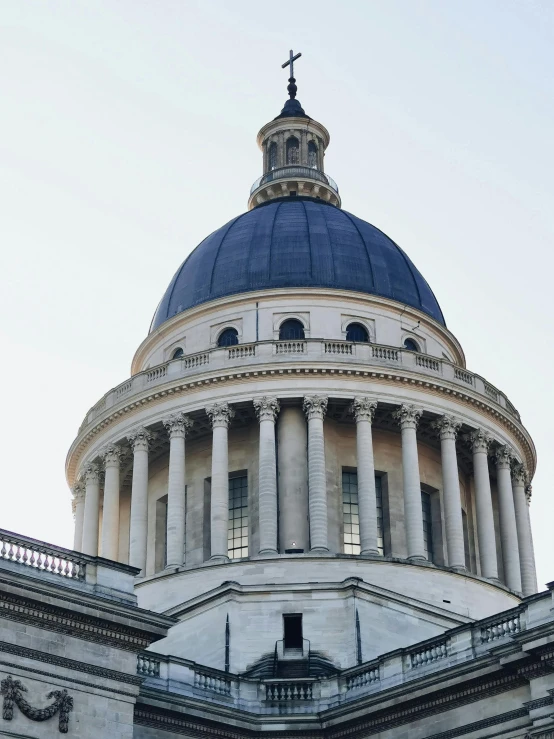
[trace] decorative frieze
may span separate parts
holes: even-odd
[[[303,400],[303,409],[309,421],[310,420],[316,418],[323,419],[327,410],[328,400],[327,396],[315,395],[305,396]]]
[[[185,438],[193,424],[193,420],[182,412],[172,414],[161,421],[168,432],[170,438]]]
[[[60,733],[68,733],[69,715],[73,709],[74,701],[65,689],[50,691],[46,697],[55,701],[45,708],[35,708],[24,698],[23,693],[27,693],[27,688],[18,680],[14,680],[10,675],[0,682],[0,690],[3,696],[3,719],[10,722],[13,718],[14,704],[28,718],[34,721],[45,721],[59,714],[58,725]]]
[[[275,421],[280,409],[280,405],[278,399],[274,396],[262,396],[264,397],[254,399],[253,403],[257,417],[260,422],[266,420],[274,422]]]
[[[212,428],[221,427],[228,428],[233,417],[236,414],[234,410],[228,403],[222,402],[220,403],[215,403],[205,408],[206,412],[212,424]]]
[[[417,429],[418,424],[422,414],[422,409],[419,408],[412,404],[404,404],[394,411],[393,412],[393,417],[399,424],[402,429]]]
[[[365,421],[372,422],[378,405],[377,401],[365,396],[356,396],[353,401],[350,407],[350,413],[354,415],[356,422]]]

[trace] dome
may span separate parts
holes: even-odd
[[[270,202],[239,216],[211,234],[188,256],[175,275],[161,300],[151,325],[151,332],[173,316],[194,306],[222,297],[257,290],[280,288],[330,288],[376,295],[419,309],[443,325],[445,321],[437,301],[427,282],[401,248],[377,228],[345,211],[320,201],[289,198]]]

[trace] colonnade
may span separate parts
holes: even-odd
[[[508,588],[526,595],[536,592],[536,579],[526,485],[526,471],[509,447],[500,444],[494,451],[497,472],[498,504],[504,575]],[[100,455],[104,472],[104,505],[101,542],[99,542],[100,464],[89,463],[74,491],[76,525],[75,548],[92,555],[118,559],[119,498],[121,447],[109,444]],[[328,398],[321,395],[308,395],[303,400],[303,410],[307,419],[309,548],[312,553],[329,552],[324,427]],[[265,396],[252,401],[259,423],[259,555],[278,553],[278,491],[275,428],[280,406],[277,397]],[[403,404],[392,413],[401,430],[404,518],[408,558],[414,561],[426,559],[424,544],[417,434],[422,409],[410,404]],[[364,396],[354,398],[350,409],[356,423],[358,498],[361,555],[377,555],[377,516],[372,427],[377,401]],[[227,562],[229,478],[228,461],[228,428],[234,414],[232,407],[222,401],[205,408],[212,425],[211,509],[210,520],[211,560]],[[162,420],[169,437],[168,508],[166,538],[168,568],[183,565],[185,540],[186,436],[194,421],[180,411]],[[443,485],[443,504],[448,566],[461,571],[465,570],[464,538],[456,443],[461,421],[446,413],[432,423],[440,438]],[[488,460],[493,439],[484,429],[476,429],[465,437],[472,447],[478,548],[482,577],[498,580],[498,563]],[[148,469],[148,454],[152,436],[144,427],[137,427],[127,437],[133,453],[133,471],[130,526],[129,563],[144,572],[146,565]]]

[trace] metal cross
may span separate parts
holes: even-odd
[[[290,79],[294,78],[294,68],[293,66],[295,61],[303,55],[298,52],[295,56],[292,49],[289,54],[289,60],[282,64],[282,69],[290,65]]]

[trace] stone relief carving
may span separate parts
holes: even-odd
[[[18,706],[19,710],[28,718],[34,721],[45,721],[59,714],[59,733],[68,733],[69,715],[73,709],[74,701],[65,689],[52,691],[47,694],[48,699],[54,698],[54,702],[49,706],[40,709],[32,707],[22,694],[28,691],[20,681],[8,676],[0,682],[0,691],[3,696],[3,720],[13,720],[14,704]]]

